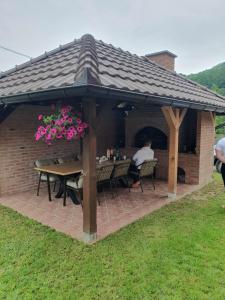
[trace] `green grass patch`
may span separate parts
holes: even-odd
[[[9,209],[0,206],[0,299],[133,299],[225,299],[225,212],[220,206],[225,203],[225,193],[219,176],[215,175],[214,181],[200,191],[169,205],[130,225],[102,241],[90,246],[74,240],[67,236],[50,229],[24,217]]]

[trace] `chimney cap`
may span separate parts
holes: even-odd
[[[178,56],[173,53],[167,50],[163,50],[161,51],[156,52],[149,54],[144,55],[147,57],[151,57],[161,55],[166,54],[174,58],[175,58]]]

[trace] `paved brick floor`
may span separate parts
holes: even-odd
[[[167,191],[167,183],[159,180],[156,184],[156,190],[154,191],[149,183],[145,182],[144,185],[144,190],[143,194],[140,189],[132,189],[130,194],[127,189],[118,189],[118,195],[113,199],[108,190],[98,194],[101,204],[97,209],[97,221],[98,227],[97,238],[101,239],[138,219],[167,204],[170,202],[166,197]],[[39,198],[36,195],[36,190],[0,197],[0,204],[11,208],[22,214],[39,222],[82,241],[83,234],[82,229],[82,218],[83,216],[81,207],[73,204],[68,197],[66,208],[62,204],[62,199],[55,199],[54,196],[52,202],[48,202],[47,190],[43,183]],[[195,185],[178,184],[178,194],[177,199],[197,189],[199,187]]]

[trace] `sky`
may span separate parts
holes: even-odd
[[[51,50],[76,38],[80,38],[84,33],[91,33],[95,38],[114,45],[132,53],[143,55],[163,50],[169,50],[177,55],[175,68],[178,73],[188,74],[198,72],[225,61],[225,0],[159,0],[155,1],[149,0],[72,0],[40,0],[36,1],[26,0],[0,0],[0,45],[33,57],[40,56],[43,52]],[[0,71],[6,70],[26,61],[27,58],[8,52],[0,48]]]

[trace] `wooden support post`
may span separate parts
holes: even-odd
[[[187,109],[182,109],[182,110],[177,108],[173,111],[172,107],[168,107],[164,106],[166,107],[162,107],[162,111],[169,127],[169,153],[168,174],[168,197],[172,197],[172,198],[176,197],[177,189],[177,179],[178,159],[178,155],[179,133],[179,129],[187,111]]]
[[[83,225],[84,239],[86,242],[90,242],[96,239],[97,229],[97,217],[96,194],[96,103],[95,99],[90,99],[84,98],[82,104],[83,102],[83,107],[84,119],[89,125],[88,132],[85,136],[83,140],[83,156],[82,154],[83,162],[84,177],[83,190]]]

